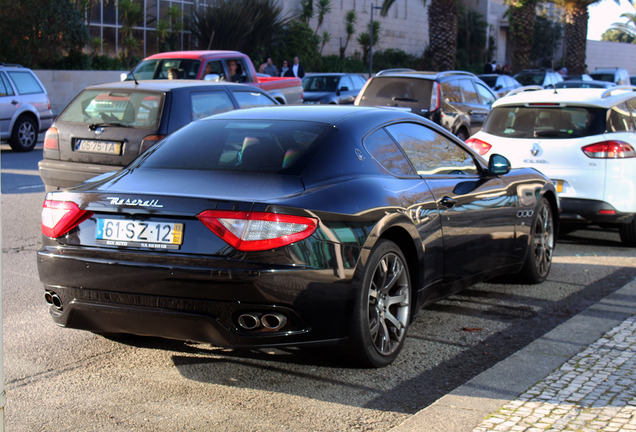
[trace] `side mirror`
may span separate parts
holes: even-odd
[[[130,73],[121,73],[120,75],[120,79],[121,81],[125,81],[129,74]]]
[[[489,174],[496,176],[505,175],[510,171],[511,167],[510,161],[505,157],[499,154],[492,154],[489,160],[488,167]]]

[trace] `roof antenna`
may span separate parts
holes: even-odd
[[[136,86],[140,85],[139,84],[135,76],[134,77],[134,73],[132,69],[127,76],[133,77],[132,78],[134,81]]]

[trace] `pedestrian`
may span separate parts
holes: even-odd
[[[289,70],[289,64],[287,60],[283,60],[281,69],[280,76],[283,77],[288,76],[287,74]]]
[[[277,67],[273,63],[273,61],[271,57],[267,57],[266,64],[266,65],[263,72],[271,76],[278,76],[279,72]]]
[[[294,58],[292,67],[291,67],[286,76],[297,77],[302,79],[305,75],[304,67],[300,63],[299,57],[295,56]]]

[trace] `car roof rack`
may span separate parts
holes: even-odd
[[[438,73],[437,75],[441,77],[442,76],[460,75],[469,76],[474,76],[476,75],[470,72],[458,70],[450,70],[448,71],[443,71]]]
[[[525,86],[517,88],[512,90],[504,96],[509,96],[529,91],[545,90],[545,88],[541,86],[537,85],[527,85],[529,86]]]
[[[629,90],[636,91],[636,86],[628,85],[618,85],[620,86],[611,87],[601,94],[601,98],[605,98],[611,96],[611,95],[613,91],[622,90]]]
[[[22,68],[23,66],[19,64],[15,64],[9,63],[0,62],[0,66],[7,67],[18,67]]]

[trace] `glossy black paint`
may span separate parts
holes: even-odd
[[[415,312],[421,306],[482,280],[520,270],[528,252],[533,210],[544,196],[549,200],[556,216],[558,207],[552,182],[532,169],[517,169],[495,176],[484,161],[444,129],[418,116],[389,109],[354,107],[290,106],[236,111],[201,120],[183,128],[214,127],[217,123],[237,120],[303,121],[328,125],[329,133],[312,147],[303,165],[276,173],[164,170],[144,169],[144,157],[152,158],[152,150],[118,173],[103,175],[73,189],[49,193],[46,199],[71,200],[95,214],[63,237],[54,239],[44,236],[37,255],[39,276],[47,291],[60,297],[62,309],[51,306],[52,317],[59,325],[105,333],[130,333],[209,342],[223,346],[256,346],[336,343],[347,340],[353,302],[363,278],[370,253],[379,239],[389,239],[400,247],[410,268]],[[476,173],[419,174],[391,175],[368,150],[370,135],[386,126],[406,123],[430,132],[472,158]],[[207,229],[195,216],[207,209],[262,211],[318,218],[319,229],[307,239],[273,250],[240,253]],[[157,220],[185,223],[184,242],[179,250],[158,250],[98,245],[95,240],[96,218],[106,216],[117,219]],[[247,331],[236,324],[239,314],[280,312],[288,318],[283,329]],[[126,205],[127,202],[157,202],[154,206]]]

